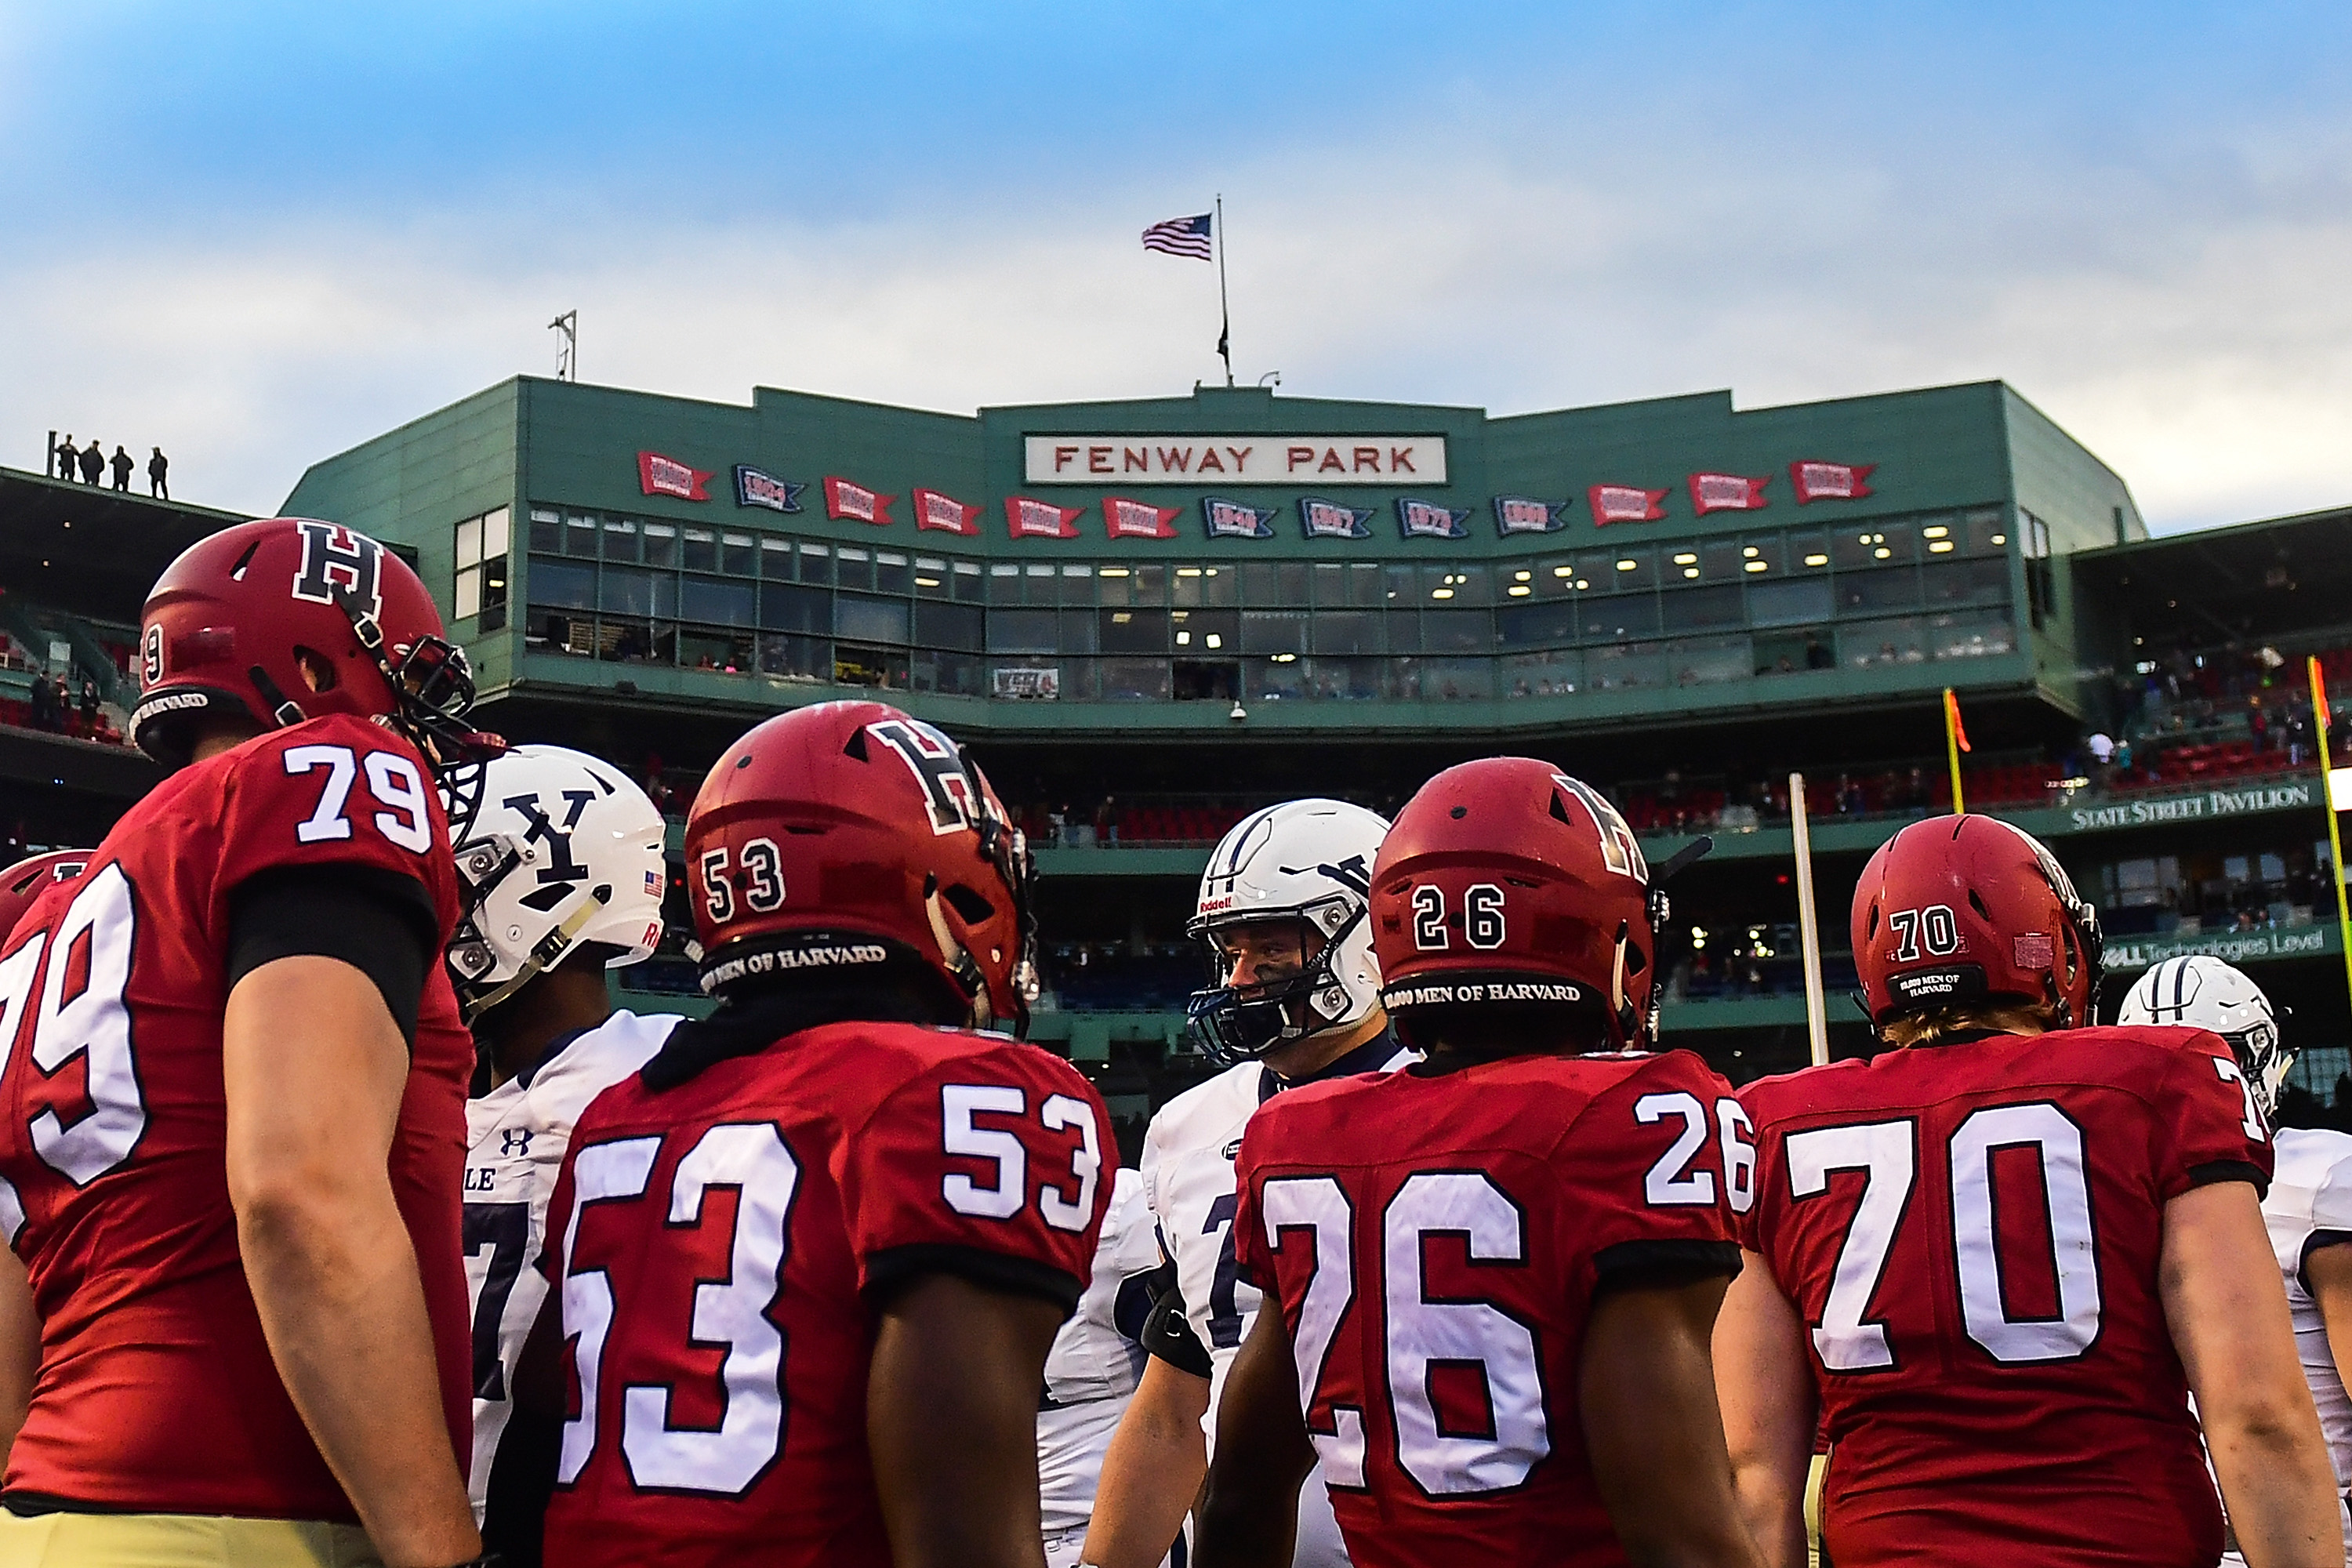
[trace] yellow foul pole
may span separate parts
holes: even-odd
[[[2340,833],[2331,786],[2332,753],[2329,740],[2329,716],[2320,660],[2315,655],[2307,660],[2318,746],[2322,799],[2326,811],[2339,921],[2339,938],[2344,949],[2348,994],[2352,994],[2352,905],[2347,905]]]
[[[1944,719],[1947,736],[1952,810],[1956,816],[1965,811],[1959,758],[1962,742],[1960,736],[1957,700],[1954,689],[1947,688],[1943,690]]]

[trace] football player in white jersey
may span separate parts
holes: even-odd
[[[469,1483],[478,1521],[510,1564],[539,1562],[540,1519],[554,1474],[559,1426],[516,1417],[511,1386],[522,1346],[548,1289],[537,1268],[551,1194],[576,1118],[602,1089],[635,1070],[664,1043],[678,1017],[614,1010],[605,971],[644,961],[661,940],[665,821],[646,794],[612,764],[561,747],[528,744],[486,763],[479,812],[456,849],[464,912],[447,959],[481,1058],[469,1113],[463,1233],[472,1303],[475,1447]]]
[[[1231,1228],[1235,1205],[1234,1159],[1244,1126],[1259,1105],[1285,1087],[1318,1079],[1395,1068],[1412,1058],[1388,1032],[1368,912],[1370,871],[1388,824],[1374,813],[1342,802],[1307,798],[1260,810],[1235,826],[1213,852],[1188,931],[1209,948],[1215,984],[1193,996],[1189,1011],[1194,1037],[1228,1070],[1167,1102],[1150,1123],[1140,1166],[1160,1248],[1176,1274],[1146,1327],[1146,1371],[1107,1456],[1084,1561],[1097,1568],[1153,1568],[1171,1548],[1206,1471],[1216,1394],[1258,1308],[1260,1292],[1237,1278]],[[1295,1561],[1302,1568],[1330,1568],[1349,1562],[1319,1474],[1302,1488]]]
[[[2298,1354],[2319,1415],[2340,1495],[2352,1481],[2352,1408],[2342,1367],[2352,1363],[2352,1136],[2330,1130],[2285,1128],[2273,1132],[2274,1172],[2261,1207],[2286,1289]],[[2272,1005],[2252,980],[2218,957],[2200,954],[2169,958],[2151,967],[2130,989],[2119,1011],[2117,1024],[2177,1026],[2211,1030],[2229,1043],[2265,1121],[2274,1121],[2278,1091],[2294,1056],[2284,1049]],[[2352,1559],[2352,1516],[2346,1517],[2347,1559]],[[2232,1551],[2222,1561],[2237,1564],[2244,1560]]]
[[[1161,1263],[1139,1171],[1123,1167],[1116,1172],[1114,1190],[1094,1258],[1092,1277],[1074,1313],[1057,1333],[1046,1362],[1036,1426],[1045,1568],[1073,1568],[1080,1560],[1082,1543],[1095,1504],[1105,1454],[1139,1382],[1146,1357],[1141,1342]]]

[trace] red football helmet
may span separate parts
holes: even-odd
[[[1027,847],[979,770],[942,731],[877,701],[832,701],[767,719],[728,749],[703,783],[688,820],[685,848],[705,990],[716,993],[742,981],[912,958],[967,999],[975,1026],[1024,1031],[1035,987]]]
[[[1539,759],[1494,758],[1457,765],[1431,778],[1399,814],[1382,844],[1372,873],[1371,906],[1384,1002],[1392,1010],[1437,1005],[1549,1003],[1589,1008],[1620,1048],[1646,1048],[1654,1036],[1655,947],[1652,926],[1650,874],[1637,841],[1621,815],[1600,793]]]
[[[5,943],[12,929],[49,886],[79,878],[96,851],[70,848],[27,858],[0,871],[0,943]]]
[[[444,764],[456,763],[478,742],[461,722],[474,698],[466,656],[446,639],[440,614],[414,570],[374,540],[336,523],[283,517],[237,524],[190,546],[164,571],[145,601],[140,647],[142,697],[131,723],[134,742],[169,770],[189,762],[194,719],[206,713],[235,715],[271,729],[336,712],[396,721]],[[324,679],[317,690],[305,672],[305,658]]]
[[[1853,949],[1870,1018],[1881,1026],[1900,1016],[1986,999],[2056,1004],[2060,1028],[2089,1024],[2100,974],[2103,942],[2095,908],[2078,895],[2066,873],[2040,841],[1998,818],[1975,814],[1934,817],[1905,826],[1876,851],[1858,883],[1851,917]]]

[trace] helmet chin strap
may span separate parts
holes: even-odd
[[[936,874],[926,878],[925,910],[943,961],[971,1002],[972,1026],[987,1028],[994,1018],[983,974],[967,949],[953,936],[944,918]]]
[[[537,943],[513,977],[464,1007],[464,1019],[469,1025],[481,1016],[513,994],[563,955],[578,934],[609,900],[610,888],[600,887],[593,889],[569,917]]]

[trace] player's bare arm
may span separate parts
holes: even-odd
[[[2223,1181],[2191,1189],[2165,1205],[2160,1285],[2167,1322],[2198,1404],[2210,1452],[2240,1548],[2252,1568],[2295,1568],[2344,1562],[2334,1480],[2315,1411],[2295,1352],[2287,1305],[2253,1188],[2244,1182]]]
[[[1743,1251],[1741,1274],[1727,1286],[1712,1336],[1717,1392],[1740,1513],[1765,1562],[1776,1568],[1801,1568],[1807,1556],[1803,1508],[1816,1406],[1801,1320],[1760,1255]]]
[[[439,1401],[432,1341],[415,1257],[388,1181],[386,1161],[409,1070],[408,1050],[374,983],[340,960],[308,955],[283,958],[248,973],[230,993],[224,1027],[227,1179],[247,1274],[273,1357],[295,1404],[389,1568],[424,1568],[468,1561],[481,1549]]]
[[[1064,1313],[1041,1298],[990,1290],[951,1275],[932,1274],[904,1289],[880,1312],[868,1383],[867,1436],[884,1519],[897,1568],[1035,1568],[1042,1563],[1034,1422],[1045,1363]]]
[[[1739,1514],[1717,1397],[1709,1340],[1725,1294],[1722,1279],[1710,1279],[1677,1286],[1612,1289],[1596,1300],[1583,1347],[1580,1374],[1580,1400],[1584,1435],[1596,1482],[1627,1554],[1643,1568],[1706,1564],[1712,1568],[1755,1568],[1762,1560]]]
[[[12,1249],[0,1247],[0,1460],[4,1458],[26,1416],[38,1364],[41,1331],[26,1267]]]
[[[1313,1468],[1315,1457],[1300,1409],[1292,1345],[1282,1314],[1270,1305],[1258,1314],[1226,1378],[1217,1415],[1219,1441],[1199,1517],[1195,1558],[1202,1568],[1285,1568],[1292,1562],[1299,1489]]]
[[[1148,1358],[1139,1384],[1106,1454],[1082,1559],[1097,1568],[1156,1568],[1174,1541],[1204,1479],[1208,1461],[1202,1421],[1207,1410],[1211,1382],[1155,1355]]]

